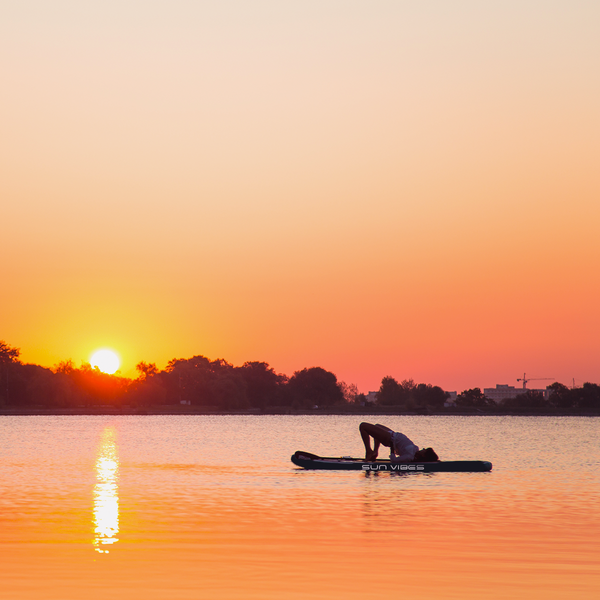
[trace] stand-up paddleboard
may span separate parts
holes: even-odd
[[[404,473],[421,472],[487,472],[492,470],[492,463],[487,461],[446,461],[424,462],[401,463],[384,460],[368,461],[358,458],[342,457],[338,458],[330,457],[322,457],[306,452],[298,451],[290,458],[294,464],[305,469],[340,470],[353,470],[385,472],[400,472]]]

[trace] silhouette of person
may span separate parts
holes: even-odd
[[[368,461],[373,461],[377,458],[380,445],[382,445],[390,448],[390,460],[398,462],[412,462],[416,461],[433,462],[438,460],[438,456],[432,448],[425,448],[420,450],[404,433],[396,432],[385,426],[380,424],[375,425],[364,422],[359,425],[360,434],[365,447],[365,459]],[[373,448],[371,448],[371,438],[373,438]]]

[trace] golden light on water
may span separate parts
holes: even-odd
[[[118,452],[116,441],[116,431],[114,427],[106,427],[103,432],[95,467],[97,483],[94,488],[94,525],[95,529],[94,542],[95,550],[100,553],[109,553],[108,547],[118,541],[117,535],[119,531],[118,471],[119,467]]]

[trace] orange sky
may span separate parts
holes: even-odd
[[[103,2],[22,0],[3,2],[0,11],[0,250],[0,338],[22,349],[22,359],[49,366],[70,357],[78,364],[99,347],[112,347],[122,355],[124,375],[132,375],[140,359],[163,366],[172,358],[202,354],[240,364],[247,360],[264,360],[283,373],[318,364],[365,391],[377,389],[383,375],[434,383],[450,390],[515,382],[518,376],[553,377],[565,383],[600,382],[600,171],[600,6],[595,1],[553,2],[299,2]]]

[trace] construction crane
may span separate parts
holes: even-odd
[[[556,378],[526,378],[526,373],[524,373],[523,378],[517,378],[517,381],[522,381],[523,383],[523,389],[526,390],[526,385],[528,381],[545,380],[553,380]]]

